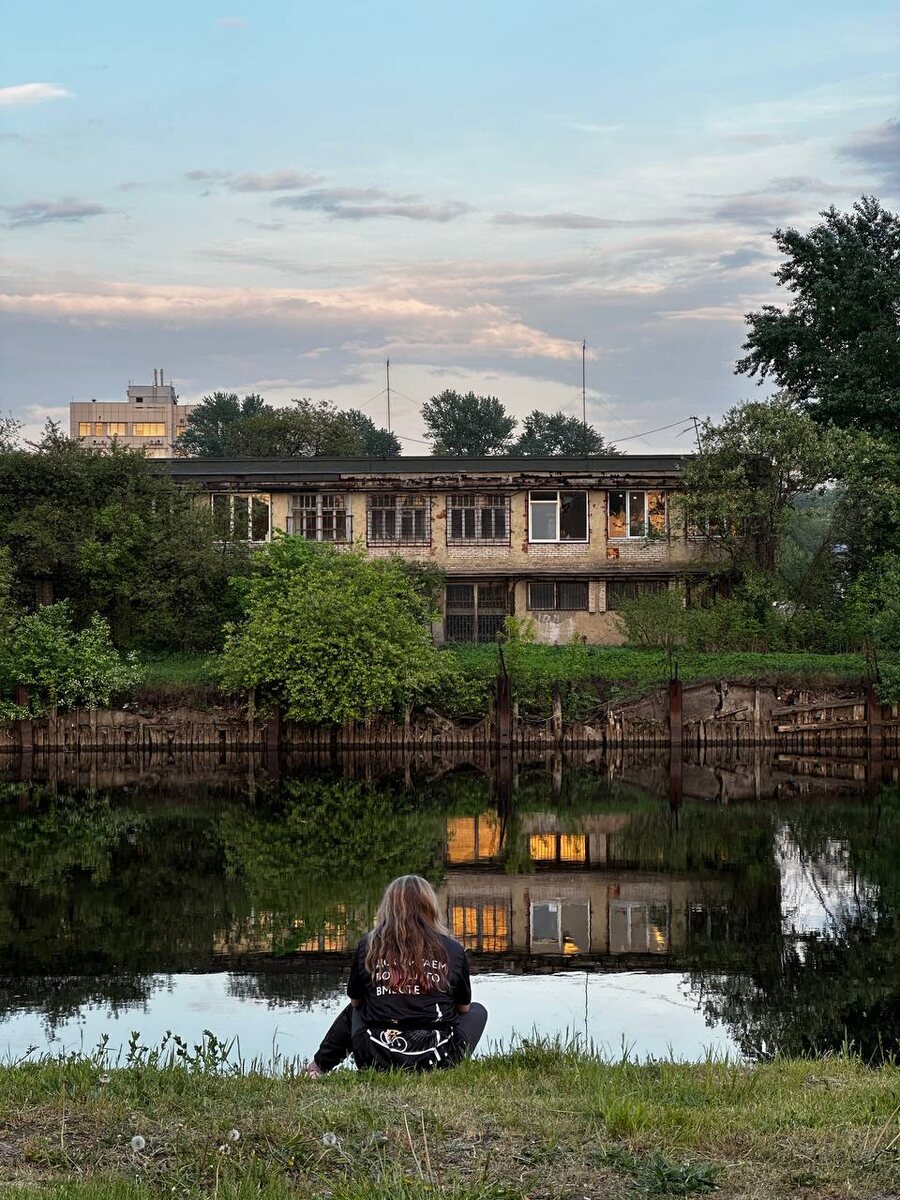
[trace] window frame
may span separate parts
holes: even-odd
[[[506,493],[491,494],[487,493],[455,492],[446,494],[446,545],[451,546],[494,545],[511,545],[510,519],[511,515],[510,495]],[[483,514],[503,511],[505,530],[502,535],[484,535],[483,530]],[[454,534],[452,530],[454,512],[473,512],[474,534],[466,537],[465,533]],[[491,519],[492,527],[496,527],[496,515]],[[471,504],[461,504],[462,500],[472,500]]]
[[[272,531],[272,503],[271,494],[265,493],[232,492],[214,491],[210,493],[210,509],[215,522],[215,501],[219,498],[228,499],[228,528],[227,537],[217,537],[219,543],[234,542],[250,545],[262,545],[271,541]],[[254,501],[264,501],[267,509],[267,528],[265,537],[261,539],[254,537]],[[235,500],[247,501],[247,537],[240,537],[235,535]]]
[[[504,580],[469,580],[449,579],[444,586],[443,608],[444,620],[444,640],[449,643],[458,645],[495,644],[497,636],[510,612],[510,599],[508,586]],[[470,618],[473,636],[470,640],[449,636],[449,624],[451,617]],[[451,610],[448,590],[454,587],[472,588],[472,605],[457,605]],[[499,605],[484,602],[484,607],[491,611],[482,612],[481,588],[502,589],[504,593],[503,612],[499,611]],[[493,619],[492,623],[497,625],[492,638],[481,638],[483,618]]]
[[[431,494],[407,491],[408,492],[369,493],[367,497],[366,510],[366,545],[380,547],[409,546],[419,546],[426,547],[432,545],[431,512]],[[405,509],[423,512],[423,535],[402,536],[402,515]],[[389,537],[383,532],[379,534],[373,532],[374,519],[373,514],[377,511],[383,512],[394,511],[397,536]]]
[[[589,493],[587,489],[573,488],[569,489],[535,488],[528,491],[528,540],[530,544],[569,544],[584,545],[590,542],[590,516]],[[562,537],[561,533],[562,495],[577,495],[584,498],[585,535],[583,538]],[[534,537],[534,504],[546,505],[555,504],[555,536],[550,538]],[[535,499],[535,497],[547,497],[552,491],[556,497],[555,502],[548,499]]]
[[[621,611],[619,604],[610,604],[611,598],[628,603],[646,594],[655,594],[669,589],[670,583],[669,579],[649,578],[628,578],[615,578],[606,580],[605,597],[605,603],[606,611],[611,612]],[[616,585],[634,589],[629,593],[615,597],[615,589]]]
[[[630,540],[651,540],[658,541],[668,537],[669,531],[668,489],[660,488],[640,489],[615,488],[606,490],[606,514],[607,518],[606,529],[608,541],[619,542]],[[622,494],[625,499],[625,534],[610,533],[611,509],[611,496]],[[649,495],[661,495],[663,499],[664,524],[661,532],[654,531],[650,522],[650,505],[648,499]],[[632,533],[631,506],[631,496],[639,493],[644,497],[643,504],[644,512],[642,533]]]
[[[323,491],[309,489],[290,493],[288,502],[287,531],[291,536],[297,536],[311,542],[342,545],[352,542],[352,512],[348,494],[340,491]],[[315,538],[310,538],[306,532],[294,528],[299,516],[301,523],[304,515],[313,513],[315,524]],[[339,516],[343,517],[343,536],[325,537],[326,514],[331,514],[336,530],[340,524]],[[315,503],[310,506],[295,506],[294,501],[302,497],[312,497]],[[341,505],[328,505],[324,503],[326,497],[341,500]]]
[[[157,438],[164,439],[166,436],[166,422],[146,421],[141,422],[134,422],[132,426],[132,436],[144,438]],[[152,429],[156,432],[138,432],[145,429]]]
[[[526,607],[528,612],[590,612],[590,581],[582,579],[561,579],[559,580],[527,580]],[[579,585],[585,587],[585,600],[583,606],[570,606],[560,607],[560,587]],[[554,607],[548,607],[541,605],[534,605],[532,601],[532,590],[533,586],[554,587]]]

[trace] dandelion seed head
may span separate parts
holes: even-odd
[[[139,1153],[145,1149],[146,1143],[145,1138],[139,1134],[132,1137],[130,1143],[131,1147],[134,1152]]]
[[[99,1084],[103,1085],[108,1084],[111,1080],[111,1076],[108,1074],[101,1074],[98,1078]]]
[[[322,1136],[322,1143],[327,1147],[335,1147],[339,1145],[339,1138],[334,1132],[325,1132]]]
[[[236,1142],[240,1140],[241,1136],[240,1132],[237,1128],[233,1128],[228,1131],[227,1136],[228,1141],[232,1142]]]

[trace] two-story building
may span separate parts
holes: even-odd
[[[610,645],[622,641],[616,610],[630,597],[703,575],[705,540],[690,534],[675,498],[680,487],[682,458],[675,456],[621,456],[586,458],[459,458],[174,460],[167,465],[174,478],[206,490],[223,536],[262,544],[278,530],[316,541],[344,545],[361,541],[371,556],[397,555],[439,567],[446,575],[441,618],[434,632],[437,642],[493,642],[507,615],[532,619],[538,641],[562,644],[578,639]]]

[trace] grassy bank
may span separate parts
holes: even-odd
[[[390,1077],[341,1071],[322,1081],[254,1074],[226,1078],[203,1069],[139,1067],[107,1072],[87,1061],[19,1065],[0,1070],[0,1189],[4,1196],[105,1200],[158,1196],[244,1198],[330,1197],[337,1200],[569,1200],[717,1192],[723,1198],[892,1198],[900,1189],[900,1068],[869,1069],[850,1059],[773,1063],[753,1068],[737,1064],[605,1064],[576,1052],[524,1048],[499,1057],[468,1063],[451,1072],[421,1077]]]

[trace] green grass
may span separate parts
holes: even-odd
[[[173,654],[155,656],[145,655],[142,659],[146,672],[146,683],[150,686],[170,685],[179,686],[190,684],[207,684],[215,682],[215,656],[208,654],[173,653]]]
[[[715,1060],[693,1066],[665,1061],[609,1064],[570,1048],[524,1045],[505,1054],[464,1064],[453,1071],[417,1077],[338,1072],[321,1081],[255,1072],[231,1075],[197,1063],[192,1068],[139,1065],[110,1071],[88,1060],[28,1063],[0,1069],[0,1195],[23,1200],[45,1196],[69,1200],[143,1200],[152,1196],[364,1200],[569,1200],[715,1193],[728,1200],[794,1197],[872,1200],[900,1192],[900,1067],[871,1070],[852,1058],[774,1062],[754,1067]],[[130,1146],[135,1134],[145,1139],[138,1151]]]

